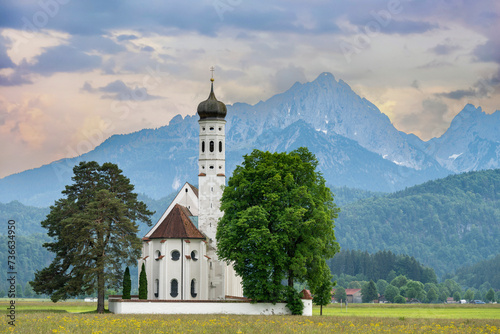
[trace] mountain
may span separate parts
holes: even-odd
[[[466,171],[485,169],[500,168],[500,111],[498,110],[492,114],[487,114],[478,107],[468,104],[453,120],[449,128],[441,137],[432,139],[426,143],[428,153],[432,155],[442,166],[456,173]]]
[[[395,253],[406,254],[413,256],[422,263],[435,269],[437,275],[441,276],[465,265],[470,265],[500,253],[500,169],[465,173],[427,182],[392,194],[366,199],[341,207],[341,212],[336,222],[336,236],[339,243],[343,248],[365,250],[372,252],[379,250],[390,250]]]
[[[453,130],[434,141],[424,142],[415,136],[398,131],[377,107],[357,94],[342,80],[337,81],[331,73],[323,73],[315,80],[304,84],[296,83],[287,91],[255,105],[237,103],[228,106],[226,133],[226,175],[230,176],[236,165],[242,161],[242,156],[256,148],[274,151],[289,150],[306,145],[317,157],[328,184],[340,187],[344,186],[378,192],[391,192],[397,190],[464,170],[477,170],[496,166],[499,162],[497,145],[499,140],[493,130],[489,137],[480,137],[482,121],[469,131],[470,137],[467,154],[456,158],[463,163],[454,167],[447,164],[447,148],[471,121],[452,124]],[[198,132],[198,115],[182,117],[178,115],[172,119],[168,125],[157,129],[146,129],[126,135],[114,135],[90,152],[75,158],[60,160],[44,166],[0,179],[0,202],[6,203],[16,199],[25,205],[48,206],[61,196],[61,192],[71,180],[73,166],[83,160],[94,160],[100,163],[109,161],[117,164],[136,187],[136,191],[156,199],[164,197],[176,190],[186,181],[197,184]],[[486,115],[488,126],[500,128],[500,121],[490,115]],[[472,164],[477,149],[483,152],[480,159]],[[474,119],[480,117],[474,113],[469,118]],[[462,152],[457,148],[451,155]],[[456,118],[465,117],[462,111]]]

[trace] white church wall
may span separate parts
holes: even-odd
[[[284,303],[278,303],[274,305],[271,303],[257,303],[253,304],[248,302],[212,302],[208,301],[194,302],[178,302],[156,301],[146,301],[130,300],[126,301],[113,299],[109,299],[109,311],[116,314],[223,314],[246,315],[290,315],[291,313]],[[312,300],[307,299],[303,299],[304,307],[303,316],[312,316]]]

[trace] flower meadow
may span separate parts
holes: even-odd
[[[299,316],[245,316],[223,315],[117,315],[109,313],[104,314],[82,311],[81,306],[73,306],[65,308],[55,303],[53,308],[46,303],[41,307],[39,303],[31,305],[27,304],[16,313],[16,327],[9,326],[5,320],[0,325],[0,333],[136,333],[500,333],[500,320],[496,317],[492,319],[437,319],[417,317],[412,318],[404,317],[381,317],[342,315],[328,315],[307,317]],[[380,307],[374,306],[366,309],[368,313]],[[467,315],[467,309],[463,309],[462,315]],[[456,315],[456,309],[449,308]],[[68,313],[72,311],[85,313]],[[493,310],[500,311],[500,307]]]

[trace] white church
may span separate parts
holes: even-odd
[[[142,255],[138,262],[139,270],[145,264],[148,283],[148,300],[223,300],[235,297],[243,297],[241,278],[236,275],[232,266],[218,260],[216,252],[217,245],[215,237],[218,220],[223,214],[220,210],[220,201],[226,180],[225,173],[225,118],[227,111],[225,104],[217,100],[213,91],[213,79],[212,77],[211,91],[207,100],[200,103],[197,109],[199,117],[199,170],[198,179],[199,189],[186,182],[159,220],[143,238]]]

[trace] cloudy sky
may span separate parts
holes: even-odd
[[[425,140],[443,134],[454,116],[469,102],[481,107],[489,114],[500,108],[500,2],[496,0],[329,0],[287,1],[237,0],[180,1],[160,0],[18,0],[0,2],[0,177],[87,152],[113,134],[163,126],[176,114],[194,114],[197,104],[208,96],[210,67],[215,65],[216,95],[226,103],[245,102],[253,104],[286,90],[296,82],[312,81],[325,70],[345,81],[359,94],[378,106],[399,130],[414,133]]]

